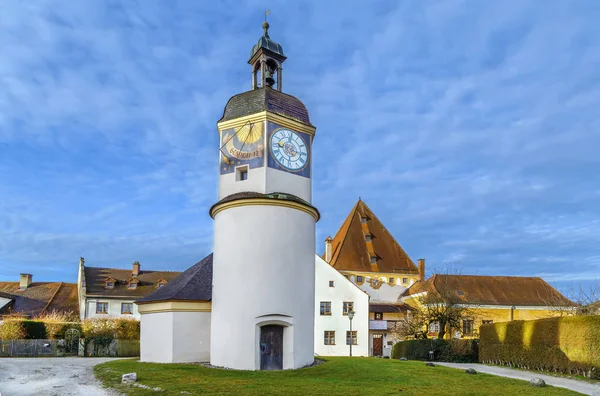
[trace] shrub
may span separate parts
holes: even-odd
[[[107,337],[121,339],[126,339],[139,340],[140,336],[140,323],[137,319],[130,318],[108,319],[100,318],[94,318],[90,319],[87,319],[82,322],[82,326],[83,336],[86,338]]]
[[[122,340],[140,340],[140,321],[133,318],[121,318],[117,319],[116,328],[116,338]]]
[[[0,326],[0,340],[8,340],[23,339],[26,333],[21,320],[13,319],[6,319]]]
[[[437,361],[458,362],[478,362],[478,340],[466,339],[453,339],[449,340],[435,339],[425,339],[423,340],[411,340],[398,342],[393,346],[392,353],[392,358],[398,359],[402,357],[413,360],[430,360],[429,351],[434,351],[433,359]]]
[[[491,363],[518,367],[528,369],[542,370],[584,375],[592,378],[600,376],[600,316],[569,316],[527,321],[514,321],[480,326],[481,345],[480,362]]]
[[[81,325],[77,322],[72,322],[73,317],[72,314],[53,311],[39,318],[39,320],[43,322],[45,326],[46,332],[46,337],[49,339],[63,339],[67,330],[71,328],[75,328],[81,332]]]
[[[48,339],[44,322],[36,320],[22,320],[22,325],[25,330],[25,339]]]

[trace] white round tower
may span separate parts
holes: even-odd
[[[219,200],[209,211],[214,220],[214,244],[210,358],[213,365],[246,370],[299,368],[311,364],[314,359],[315,226],[320,214],[311,204],[311,147],[316,129],[310,122],[306,108],[298,99],[282,92],[282,64],[286,59],[281,46],[270,39],[266,21],[263,35],[252,49],[249,63],[252,68],[252,90],[230,98],[218,125],[220,137],[219,164]]]

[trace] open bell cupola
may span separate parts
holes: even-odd
[[[278,91],[282,91],[282,65],[286,58],[281,45],[273,41],[268,34],[269,24],[265,21],[262,25],[264,32],[263,36],[258,40],[257,44],[252,47],[250,58],[248,62],[252,67],[252,89],[267,87],[273,87],[275,84]]]

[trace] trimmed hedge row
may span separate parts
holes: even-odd
[[[591,378],[600,378],[600,316],[570,316],[527,321],[504,322],[480,326],[480,361],[484,363],[490,363],[517,367],[521,368],[584,375]]]
[[[16,318],[9,318],[0,324],[0,340],[25,339],[63,339],[67,330],[74,328],[79,330],[82,338],[96,338],[101,337],[109,339],[134,340],[140,340],[140,322],[134,319],[126,318],[111,319],[97,318],[85,320],[81,323],[77,322],[62,322],[38,320],[32,320]]]
[[[0,325],[0,339],[8,340],[11,339],[63,339],[65,333],[68,329],[75,328],[81,331],[81,324],[74,322],[46,322],[38,320],[15,319],[11,318],[4,321],[4,323]]]
[[[437,361],[470,363],[478,361],[478,344],[479,340],[471,339],[452,339],[448,340],[438,339],[424,339],[422,340],[414,340],[402,341],[395,344],[392,349],[392,358],[397,359],[404,357],[411,360],[430,360],[430,356],[429,351],[434,351],[433,360]]]

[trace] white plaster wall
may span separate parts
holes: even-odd
[[[346,345],[346,331],[349,331],[349,318],[343,314],[343,302],[354,302],[355,315],[352,324],[352,330],[357,332],[357,345],[353,345],[352,350],[353,356],[369,356],[369,296],[317,255],[315,255],[316,274],[315,279],[315,354],[321,356],[349,356],[349,345]],[[330,301],[332,305],[332,316],[320,316],[320,301]],[[335,331],[335,345],[324,345],[324,332],[326,331]],[[329,281],[334,281],[334,287],[329,287]]]
[[[1,309],[13,300],[6,298],[3,297],[0,297],[0,309]]]
[[[86,299],[84,307],[87,306],[87,313],[81,313],[81,315],[86,315],[85,318],[94,318],[98,317],[102,318],[113,317],[131,317],[140,320],[140,315],[138,310],[138,306],[133,302],[139,298],[134,299],[125,299],[121,300],[117,299],[112,299],[94,298],[90,297]],[[108,314],[96,314],[96,302],[108,302]],[[121,314],[121,303],[133,303],[133,314]]]
[[[287,355],[284,347],[284,368],[298,368],[313,362],[314,354],[315,220],[310,214],[293,208],[270,206],[241,206],[227,209],[216,214],[214,224],[213,284],[211,327],[211,361],[213,365],[251,370],[260,369],[258,342],[260,328],[257,324],[269,319],[293,323],[293,328],[284,329],[284,345],[292,337]]]
[[[271,168],[266,168],[266,175],[267,179],[265,193],[282,192],[295,195],[300,198],[310,203],[312,199],[312,186],[311,179]]]
[[[414,280],[409,277],[408,278],[408,283],[404,285],[400,282],[403,277],[408,277],[398,274],[392,275],[396,278],[396,282],[393,286],[386,282],[381,284],[380,288],[373,288],[370,283],[371,276],[363,276],[363,283],[358,285],[355,275],[350,275],[349,278],[352,282],[357,284],[358,287],[369,295],[372,303],[382,303],[386,302],[393,303],[397,303],[400,296],[405,292],[408,287],[414,283]],[[381,277],[377,276],[376,279],[387,279],[387,277]]]
[[[208,362],[210,359],[210,336],[211,312],[173,312],[173,362]]]
[[[265,173],[266,167],[264,166],[260,168],[249,169],[247,180],[240,181],[236,181],[236,172],[225,174],[219,176],[219,187],[218,196],[219,200],[232,194],[250,191],[254,192],[265,193]]]
[[[150,362],[169,363],[173,362],[173,344],[176,340],[174,339],[173,326],[174,318],[172,312],[162,312],[158,313],[149,313],[142,315],[141,320],[140,347],[140,360],[144,362]]]

